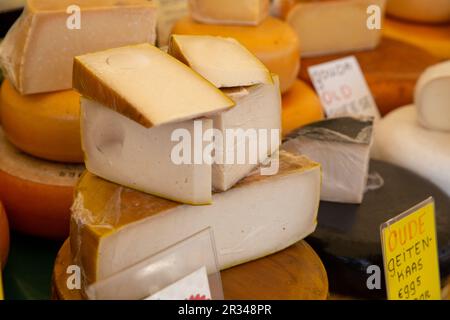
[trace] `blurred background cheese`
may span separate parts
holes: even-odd
[[[298,38],[292,28],[284,22],[272,17],[268,17],[259,26],[241,26],[219,25],[203,24],[196,22],[190,17],[185,17],[177,22],[172,31],[173,34],[190,35],[208,35],[234,38],[237,40],[260,59],[272,73],[277,74],[280,79],[281,91],[286,92],[291,88],[297,76],[300,65],[300,46]]]
[[[7,216],[3,206],[1,202],[0,203],[0,278],[1,276],[1,271],[6,265],[7,260],[9,252],[10,239],[9,230],[9,225]]]
[[[76,2],[82,10],[82,16],[80,29],[71,30],[66,25],[68,17],[66,10],[74,2],[70,0],[53,1],[49,0],[28,0],[23,14],[10,30],[0,48],[0,61],[7,77],[21,94],[30,94],[70,89],[72,85],[72,57],[85,53],[121,46],[145,42],[154,43],[156,39],[156,9],[152,3],[144,0],[124,0],[119,2],[115,0],[80,0]]]
[[[334,1],[313,1],[299,2],[292,7],[287,15],[286,20],[293,28],[297,34],[301,42],[301,53],[302,57],[318,56],[355,50],[360,50],[373,49],[378,45],[381,38],[381,33],[380,29],[368,29],[367,22],[369,17],[367,10],[370,5],[377,5],[381,10],[380,20],[384,17],[385,0],[336,0]]]
[[[386,9],[388,14],[394,17],[415,22],[434,23],[450,22],[450,0],[388,0]]]
[[[26,155],[18,150],[7,141],[2,131],[0,131],[0,199],[3,203],[7,212],[10,224],[12,229],[31,235],[55,239],[63,239],[68,236],[70,208],[73,200],[74,186],[85,167],[81,165],[63,165],[36,159]]]
[[[433,131],[426,129],[419,125],[417,111],[415,107],[411,105],[396,110],[387,116],[376,126],[375,133],[374,156],[376,158],[403,167],[412,171],[434,183],[450,196],[450,132]]]
[[[3,128],[8,140],[21,150],[35,156],[43,159],[62,162],[83,163],[83,154],[81,149],[80,130],[80,95],[72,90],[50,93],[23,96],[16,91],[9,81],[5,80],[2,84],[0,95],[0,110]]]
[[[383,26],[383,34],[386,36],[413,44],[417,46],[425,49],[437,57],[443,59],[450,59],[450,23],[433,25],[422,24],[406,22],[389,18],[386,18]]]
[[[224,269],[263,257],[286,248],[307,236],[315,230],[320,190],[320,166],[304,157],[293,156],[287,153],[280,153],[280,174],[273,176],[260,176],[259,173],[248,177],[227,192],[214,194],[214,204],[207,206],[192,206],[184,205],[134,191],[105,181],[89,173],[83,176],[78,186],[71,221],[71,247],[75,262],[81,267],[87,284],[104,279],[183,239],[209,227],[213,229],[217,251],[219,269]]]
[[[300,80],[297,80],[291,90],[286,93],[282,97],[282,134],[284,136],[296,129],[313,122],[319,121],[324,119],[324,112],[319,98],[314,90],[306,83]]]
[[[441,60],[434,56],[422,48],[405,42],[384,37],[376,49],[367,51],[328,55],[322,57],[306,58],[302,60],[302,66],[299,77],[310,84],[312,84],[308,72],[308,68],[314,65],[345,57],[351,54],[357,58],[369,87],[381,114],[385,115],[396,108],[413,103],[414,91],[416,83],[420,76],[428,67],[437,63]]]
[[[238,1],[222,0],[189,0],[191,14],[195,20],[202,23],[215,24],[247,25],[257,25],[267,17],[269,13],[269,0],[242,0]]]

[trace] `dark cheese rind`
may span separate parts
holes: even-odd
[[[303,137],[315,140],[322,140],[320,141],[347,143],[370,145],[372,141],[373,126],[374,120],[370,117],[359,118],[349,117],[343,117],[339,118],[328,119],[310,124],[295,131],[286,137],[285,141],[295,139],[299,137]]]

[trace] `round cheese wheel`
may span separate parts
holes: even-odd
[[[277,74],[280,78],[281,91],[285,92],[291,88],[297,76],[300,65],[300,45],[297,36],[291,27],[287,23],[272,17],[267,18],[259,26],[230,26],[203,24],[196,22],[191,17],[185,17],[177,22],[172,30],[172,34],[200,35],[209,35],[235,38],[245,46],[263,62],[271,72]]]
[[[379,189],[368,191],[361,205],[321,202],[318,215],[318,226],[316,230],[307,240],[320,256],[327,270],[330,284],[330,291],[359,298],[377,299],[386,297],[384,282],[382,280],[382,290],[369,290],[366,284],[369,276],[366,269],[372,265],[376,265],[383,269],[382,247],[380,237],[380,225],[406,211],[433,195],[436,202],[436,223],[439,248],[440,271],[444,279],[450,276],[450,206],[450,198],[437,186],[410,171],[388,163],[379,161],[372,161],[370,165],[370,172],[379,174],[384,180],[383,186]],[[417,159],[419,154],[409,155]],[[387,143],[392,141],[388,136]]]
[[[48,162],[31,157],[23,153],[10,144],[6,139],[4,133],[0,130],[0,199],[3,203],[7,211],[10,224],[12,229],[31,235],[54,239],[63,239],[69,235],[69,225],[70,209],[73,199],[74,187],[85,168],[81,165],[67,165]]]
[[[2,84],[0,95],[2,126],[10,142],[20,149],[32,155],[43,159],[62,162],[83,163],[83,153],[81,148],[80,127],[80,95],[72,90],[53,93],[22,96],[15,89],[7,79]]]
[[[419,125],[417,110],[412,104],[397,110],[385,117],[378,125],[375,132],[374,156],[378,159],[392,163],[408,169],[424,177],[433,182],[440,187],[450,196],[450,132],[433,131],[426,129]]]
[[[413,103],[414,91],[416,83],[422,73],[429,67],[441,61],[422,48],[400,41],[387,38],[383,38],[379,46],[373,50],[351,53],[357,58],[369,87],[376,102],[381,114],[385,115],[396,108]],[[336,54],[322,57],[306,58],[302,59],[302,66],[299,77],[303,80],[311,84],[311,80],[308,73],[308,68],[314,65],[345,57],[350,54]]]
[[[387,18],[386,18],[383,25],[383,32],[385,36],[393,38],[413,44],[425,49],[437,57],[444,59],[450,59],[450,24],[434,25],[426,25],[414,23],[410,23]]]
[[[3,206],[1,202],[0,203],[0,271],[6,264],[8,256],[10,240],[9,235],[9,226],[7,217]]]
[[[388,0],[386,8],[388,15],[407,20],[416,22],[437,23],[450,22],[450,0]]]
[[[282,127],[283,135],[287,135],[294,130],[311,123],[322,120],[325,118],[320,100],[316,93],[309,85],[302,81],[298,80],[294,84],[290,91],[284,94],[282,98]]]

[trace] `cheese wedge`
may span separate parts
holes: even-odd
[[[281,98],[278,78],[274,77],[274,84],[263,84],[246,87],[224,90],[237,105],[229,111],[220,114],[212,118],[214,127],[222,133],[222,140],[219,144],[216,140],[216,148],[215,152],[216,160],[212,167],[212,181],[213,189],[217,191],[227,191],[240,180],[244,178],[261,163],[265,162],[269,156],[278,151],[281,141]],[[233,160],[230,164],[227,159]],[[243,160],[238,160],[243,155]],[[229,132],[232,134],[230,138]]]
[[[84,96],[102,104],[148,128],[155,126],[192,119],[226,110],[234,106],[233,101],[226,97],[220,90],[184,64],[150,44],[142,44],[134,46],[118,48],[76,57],[74,64],[74,73],[73,86]]]
[[[437,130],[450,131],[450,60],[431,67],[424,72],[417,84],[415,94],[415,103],[418,110],[418,118],[420,123],[425,127],[432,130]]]
[[[53,239],[66,239],[69,233],[69,225],[70,207],[73,201],[74,187],[85,167],[81,165],[67,165],[44,161],[25,155],[10,144],[6,139],[4,133],[0,129],[0,199],[3,203],[7,211],[10,224],[12,229],[30,235]]]
[[[228,192],[215,194],[213,205],[199,207],[184,205],[134,191],[105,181],[89,173],[84,174],[78,185],[71,223],[71,245],[75,263],[81,267],[87,284],[105,279],[208,227],[213,229],[217,251],[219,269],[224,269],[263,257],[286,248],[313,232],[316,226],[316,216],[319,204],[320,178],[320,166],[306,158],[281,153],[279,174],[275,176],[265,176],[253,175],[245,179]]]
[[[220,24],[243,25],[257,25],[267,17],[269,13],[269,0],[242,0],[238,1],[222,0],[189,0],[191,14],[194,19],[199,22],[209,24]]]
[[[286,93],[282,96],[282,131],[283,137],[294,130],[311,123],[325,119],[324,118],[324,112],[319,98],[314,90],[306,83],[300,80],[297,80],[291,90]]]
[[[212,120],[187,121],[179,123],[164,125],[148,129],[112,110],[92,100],[82,98],[81,102],[82,110],[82,144],[86,157],[85,161],[87,169],[91,172],[103,178],[125,186],[172,200],[196,205],[209,204],[212,196],[211,187],[211,165],[203,161],[199,163],[195,162],[197,137],[203,138],[205,131],[212,128]],[[187,141],[192,157],[188,158],[189,164],[182,164],[175,161],[172,156],[180,142],[171,140],[175,130],[182,130],[190,134],[191,140]],[[206,142],[199,140],[200,152],[203,152]],[[196,123],[201,125],[196,130]]]
[[[286,20],[293,28],[296,32],[301,42],[302,57],[310,57],[355,50],[366,50],[375,48],[379,44],[381,37],[381,29],[368,29],[367,22],[369,17],[367,10],[370,5],[376,5],[380,7],[382,11],[382,19],[384,15],[385,0],[336,0],[332,1],[325,1],[301,2],[297,4],[290,10]]]
[[[323,173],[321,200],[326,201],[344,203],[361,203],[364,196],[369,169],[370,149],[372,144],[373,118],[355,118],[345,117],[326,120],[305,126],[289,135],[283,145],[283,149],[296,154],[305,155],[318,162],[322,165]]]
[[[376,131],[373,157],[403,167],[412,171],[434,183],[450,196],[450,132],[433,131],[426,129],[419,125],[417,109],[411,105],[396,110],[385,117],[376,127]]]
[[[0,49],[0,62],[6,72],[7,77],[21,94],[31,94],[64,90],[72,88],[72,72],[73,58],[78,55],[103,50],[110,48],[146,42],[154,43],[156,36],[156,9],[152,3],[144,0],[79,0],[75,2],[71,0],[28,0],[23,14],[8,33]],[[80,12],[70,11],[71,15],[66,12],[70,9],[74,9],[73,5],[79,6]]]
[[[83,153],[81,149],[80,130],[80,95],[74,91],[70,90],[46,94],[40,94],[23,96],[13,87],[9,81],[5,80],[2,85],[0,92],[0,97],[2,125],[8,140],[21,150],[34,156],[48,160],[62,162],[83,163]]]
[[[209,36],[172,35],[169,47],[169,54],[170,54],[190,67],[219,88],[224,88],[244,86],[250,86],[256,84],[273,84],[271,75],[268,69],[258,59],[236,40],[232,38],[228,38]]]
[[[392,16],[399,18],[416,22],[433,23],[439,23],[450,22],[450,1],[446,0],[389,0],[387,3],[387,13]]]
[[[288,24],[273,17],[269,17],[256,27],[244,26],[218,25],[212,25],[195,22],[192,18],[187,17],[178,21],[174,27],[172,33],[182,35],[207,35],[234,38],[247,48],[251,52],[273,73],[278,75],[280,79],[280,86],[283,93],[288,91],[296,80],[300,66],[300,45],[296,34]]]
[[[10,242],[9,225],[7,216],[3,206],[1,202],[0,203],[0,279],[1,277],[1,271],[6,265],[7,260],[9,252]]]

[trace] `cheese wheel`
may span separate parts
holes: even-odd
[[[417,111],[413,104],[399,109],[393,112],[383,119],[378,125],[375,132],[374,157],[397,165],[413,171],[434,183],[450,196],[450,132],[431,131],[426,129],[419,125]]]
[[[0,130],[0,199],[3,203],[7,211],[10,224],[12,229],[31,235],[54,239],[63,239],[69,235],[69,225],[70,209],[73,199],[74,187],[84,169],[83,165],[67,165],[48,162],[31,157],[19,151],[6,140],[4,133]]]
[[[434,23],[450,22],[450,0],[389,0],[387,3],[387,13],[391,16],[415,22]]]
[[[357,58],[363,73],[381,114],[385,115],[396,108],[413,103],[414,91],[416,83],[423,72],[429,67],[439,62],[441,60],[419,47],[400,41],[388,38],[383,38],[378,48],[368,51],[351,53]],[[308,73],[308,68],[314,65],[346,57],[349,53],[344,54],[338,54],[321,57],[303,59],[300,74],[300,78],[311,84],[311,80]]]
[[[255,27],[251,26],[232,26],[201,24],[196,22],[191,17],[185,17],[177,22],[172,30],[172,34],[198,35],[209,35],[235,38],[245,46],[263,62],[271,72],[277,74],[280,78],[281,91],[285,92],[291,88],[297,76],[300,65],[300,46],[299,41],[295,33],[287,23],[272,17],[267,18],[259,25]]]
[[[4,131],[10,142],[23,151],[43,159],[62,162],[83,163],[83,153],[81,148],[80,127],[80,95],[72,90],[53,93],[22,96],[14,88],[9,81],[5,80],[2,85],[0,94],[2,123]]]
[[[413,44],[423,48],[440,58],[445,59],[450,59],[450,24],[434,25],[428,25],[409,23],[386,18],[384,22],[383,29],[384,35],[393,38]]]
[[[323,109],[319,98],[313,89],[309,85],[302,81],[298,80],[294,84],[290,91],[284,94],[282,98],[282,127],[283,135],[287,135],[292,131],[298,128],[313,122],[319,121],[324,119]]]
[[[1,270],[6,264],[9,251],[10,238],[9,237],[9,226],[7,217],[3,206],[1,202],[0,203],[0,273],[1,275]]]
[[[420,78],[417,84],[415,96],[415,102],[417,109],[420,123],[425,127],[432,130],[450,131],[450,59],[449,61],[438,64],[427,69]]]

